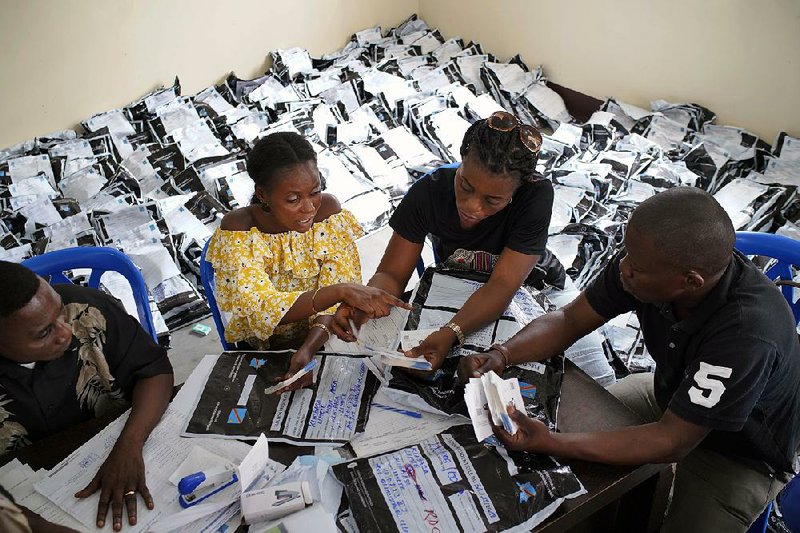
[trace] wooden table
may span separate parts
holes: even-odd
[[[561,460],[569,465],[587,490],[587,494],[567,501],[547,520],[535,530],[548,533],[567,531],[632,531],[641,532],[658,530],[664,513],[673,476],[671,465],[644,465],[636,467],[620,467],[574,460]],[[570,432],[603,431],[642,423],[638,416],[571,362],[567,359],[558,416],[559,431]]]
[[[548,533],[566,531],[657,531],[666,503],[666,496],[672,481],[671,465],[645,465],[637,467],[617,467],[586,462],[566,461],[586,488],[587,494],[565,502],[551,517],[535,530]],[[605,430],[641,423],[637,416],[567,359],[558,418],[560,430],[566,432]],[[99,419],[90,420],[58,434],[46,438],[17,452],[0,457],[0,464],[4,464],[15,457],[34,468],[52,468],[115,419],[115,414]],[[313,454],[313,448],[292,446],[287,444],[270,443],[270,457],[288,465],[298,454]]]

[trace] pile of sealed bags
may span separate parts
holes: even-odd
[[[411,183],[443,163],[458,161],[462,136],[471,123],[503,108],[540,128],[545,136],[538,169],[556,186],[549,247],[566,267],[569,279],[565,290],[545,289],[546,296],[557,307],[567,303],[596,276],[621,245],[626,219],[637,204],[661,190],[678,185],[700,186],[715,195],[739,229],[779,232],[799,237],[800,140],[781,133],[773,146],[741,129],[713,124],[714,114],[702,106],[655,101],[648,111],[610,98],[583,124],[573,118],[560,96],[549,87],[541,67],[530,68],[517,56],[503,62],[478,44],[456,37],[447,39],[414,16],[384,34],[379,27],[360,31],[340,50],[317,59],[301,48],[272,51],[272,68],[262,77],[247,81],[230,74],[226,81],[187,97],[177,83],[149,94],[123,108],[98,113],[82,122],[82,132],[67,130],[40,137],[0,151],[0,258],[16,261],[48,251],[78,245],[115,246],[129,255],[144,273],[161,339],[168,341],[168,331],[194,321],[208,312],[198,281],[199,255],[225,212],[250,203],[254,187],[245,170],[245,158],[256,139],[277,131],[298,131],[314,145],[326,189],[354,214],[368,234],[384,226]],[[615,380],[607,360],[613,352],[630,371],[651,370],[652,362],[644,348],[635,315],[626,315],[583,339],[566,354],[603,385]],[[119,280],[103,278],[106,288],[114,294]]]

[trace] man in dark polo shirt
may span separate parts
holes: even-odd
[[[553,455],[614,464],[677,462],[673,496],[662,531],[744,531],[795,472],[795,459],[800,441],[800,347],[791,310],[776,286],[734,248],[736,234],[728,216],[714,198],[697,188],[672,188],[645,201],[632,213],[625,238],[625,248],[575,301],[560,310],[538,318],[498,349],[464,358],[459,369],[462,380],[492,370],[501,371],[505,365],[544,359],[560,352],[581,337],[621,313],[636,311],[647,348],[657,364],[655,373],[629,376],[608,389],[648,423],[612,431],[587,433],[550,433],[544,425],[517,412],[512,415],[521,429],[513,436],[498,428],[496,434],[510,449],[524,449]]]
[[[153,500],[147,488],[142,453],[144,443],[164,412],[171,396],[173,381],[172,369],[166,354],[115,299],[97,290],[71,285],[51,285],[22,265],[0,261],[0,406],[0,455],[104,413],[117,406],[131,406],[131,411],[119,438],[92,482],[75,496],[83,499],[100,490],[97,526],[104,527],[109,503],[112,509],[112,525],[116,532],[122,528],[123,501],[130,525],[136,524],[137,493],[141,494],[148,508],[153,509]]]

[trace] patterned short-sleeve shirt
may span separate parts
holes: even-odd
[[[165,351],[142,329],[137,320],[127,314],[118,301],[101,291],[73,285],[53,285],[54,290],[61,296],[68,322],[73,330],[72,343],[63,356],[51,361],[37,362],[31,369],[0,356],[0,454],[19,448],[46,436],[56,433],[76,424],[103,414],[130,401],[134,385],[140,379],[173,372]]]

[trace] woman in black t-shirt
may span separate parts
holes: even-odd
[[[553,189],[550,181],[536,174],[535,168],[542,138],[536,128],[520,124],[516,117],[506,112],[497,112],[487,119],[475,122],[466,132],[460,151],[463,162],[460,166],[443,167],[422,178],[412,186],[389,222],[394,231],[376,273],[368,284],[398,296],[402,294],[420,256],[426,235],[431,234],[438,258],[449,266],[460,266],[491,273],[488,282],[471,296],[452,320],[430,335],[417,347],[406,354],[412,357],[424,355],[437,370],[453,345],[463,342],[463,336],[479,329],[500,316],[523,283],[539,285],[544,281],[563,287],[565,275],[563,268],[545,249],[553,201]],[[351,318],[358,324],[366,320],[343,304],[337,312],[334,327],[336,333],[345,340],[355,341],[347,321]]]

